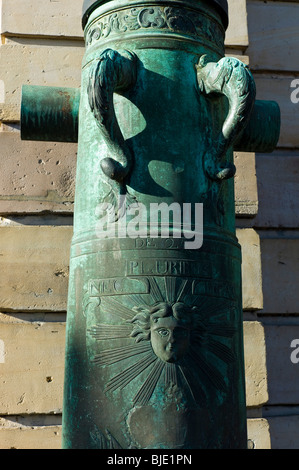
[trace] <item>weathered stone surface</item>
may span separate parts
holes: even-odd
[[[68,283],[69,254],[72,232],[72,227],[0,227],[0,271],[0,311],[65,311]]]
[[[2,344],[2,359],[0,365],[0,415],[32,414],[53,413],[61,412],[62,402],[64,367],[65,324],[60,322],[51,323],[43,322],[30,322],[22,321],[5,314],[0,314],[0,337]]]
[[[271,449],[271,443],[269,425],[268,421],[265,419],[247,419],[247,428],[249,444],[249,449],[254,449],[258,450],[263,449]]]
[[[295,89],[290,87],[295,77],[291,76],[270,74],[267,75],[254,73],[254,77],[257,89],[257,99],[262,100],[274,100],[279,104],[281,112],[281,131],[280,138],[278,142],[278,147],[295,148],[299,148],[298,118],[299,103],[293,103],[291,100],[291,95],[294,90]]]
[[[288,325],[265,325],[265,332],[266,349],[267,365],[268,381],[269,399],[268,404],[277,405],[281,404],[290,405],[299,405],[299,321],[298,324]],[[291,346],[293,342],[293,348]]]
[[[237,232],[237,237],[242,248],[242,284],[243,306],[244,310],[257,310],[263,308],[263,295],[261,279],[262,279],[260,251],[260,243],[259,236],[255,230],[251,229],[239,229]]]
[[[45,426],[41,427],[29,426],[14,426],[2,425],[0,420],[0,449],[15,449],[38,450],[55,450],[61,449],[61,435],[62,431],[61,426]]]
[[[248,322],[244,322],[244,343],[245,365],[246,389],[246,395],[247,407],[256,407],[260,406],[268,401],[267,378],[267,371],[265,353],[266,352],[265,345],[265,337],[263,325],[261,323],[253,321]]]
[[[242,51],[235,48],[227,47],[226,46],[225,52],[225,56],[228,57],[234,57],[238,59],[244,63],[244,64],[249,65],[249,56],[247,55],[242,54]]]
[[[263,280],[264,306],[262,312],[264,314],[299,314],[299,292],[298,288],[299,276],[299,240],[294,233],[293,238],[288,238],[282,234],[264,231],[266,232],[260,232],[261,240],[261,252]],[[273,238],[268,237],[273,236]]]
[[[283,416],[271,417],[267,418],[269,423],[271,440],[271,449],[293,450],[299,448],[299,436],[298,432],[299,422],[299,415],[289,416]]]
[[[251,67],[255,70],[298,71],[299,55],[298,7],[297,2],[277,1],[269,1],[265,2],[257,0],[250,0],[247,2],[248,22],[249,46],[247,53],[250,55]]]
[[[299,228],[298,204],[299,198],[299,151],[277,151],[272,154],[257,154],[256,162],[259,200],[259,210],[254,222],[255,227],[266,228]]]
[[[247,9],[246,0],[228,0],[229,14],[229,26],[226,33],[226,37],[225,44],[231,46],[248,46],[248,38],[247,15]]]
[[[0,121],[12,122],[16,122],[20,121],[20,106],[18,105],[6,105],[2,103],[0,103]],[[5,98],[3,94],[3,102]]]
[[[81,74],[82,58],[85,50],[83,42],[74,41],[42,40],[37,41],[33,44],[24,38],[20,38],[1,45],[0,75],[2,83],[3,92],[0,96],[0,101],[7,106],[20,106],[21,98],[21,90],[23,85],[55,86],[64,87],[72,87],[79,88],[81,81]]]
[[[0,164],[2,169],[0,179],[0,214],[38,213],[45,211],[68,213],[73,211],[73,206],[75,186],[75,176],[77,145],[71,144],[21,141],[19,132],[0,132]]]
[[[237,169],[235,179],[235,193],[236,215],[242,217],[254,217],[258,211],[258,199],[257,186],[255,162],[255,153],[235,152],[234,155],[234,162]]]
[[[66,0],[60,1],[44,0],[41,2],[37,0],[31,0],[24,2],[24,0],[11,0],[3,2],[2,11],[2,19],[1,34],[20,35],[58,36],[83,37],[83,33],[81,23],[82,0]]]

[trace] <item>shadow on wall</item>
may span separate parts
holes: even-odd
[[[294,282],[299,277],[299,265],[298,260],[299,248],[298,239],[288,239],[278,238],[264,238],[268,236],[275,236],[275,232],[270,235],[266,232],[261,235],[261,249],[264,301],[264,309],[259,313],[264,326],[266,355],[266,364],[269,399],[263,410],[264,417],[268,420],[270,431],[271,449],[299,449],[299,319],[298,315],[299,301],[298,283]]]

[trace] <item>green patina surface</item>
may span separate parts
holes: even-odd
[[[22,90],[21,121],[21,140],[55,141],[62,142],[76,142],[78,138],[78,120],[80,100],[80,90],[70,88],[50,87],[23,85]]]
[[[279,110],[275,103],[255,101],[255,85],[249,69],[235,58],[224,58],[225,2],[187,1],[133,1],[85,2],[85,29],[86,51],[82,66],[81,92],[73,91],[76,107],[80,100],[79,114],[72,111],[72,123],[79,121],[74,228],[71,258],[67,328],[66,367],[63,416],[63,448],[140,449],[247,448],[241,282],[241,252],[235,234],[234,181],[233,149],[272,151],[279,137]],[[195,249],[185,243],[194,230],[201,234],[195,212],[192,225],[183,233],[170,217],[170,236],[153,236],[150,227],[153,203],[193,208],[203,203],[203,245]],[[106,215],[103,204],[110,209],[111,235],[105,239],[103,221]],[[126,236],[124,229],[128,225],[139,230],[137,238]],[[28,105],[24,116],[36,113],[34,106]],[[45,113],[52,109],[49,98]],[[261,137],[261,121],[265,131]]]

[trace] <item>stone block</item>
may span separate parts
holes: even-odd
[[[14,35],[12,36],[26,35],[30,36],[34,35],[41,36],[74,37],[83,38],[83,33],[81,23],[82,0],[65,0],[61,1],[43,0],[42,2],[38,0],[10,0],[3,2],[2,9],[2,16],[1,33],[5,35]]]
[[[271,443],[269,425],[268,421],[265,419],[255,419],[247,419],[247,428],[249,444],[248,448],[256,450],[267,450],[271,449]]]
[[[262,274],[261,268],[261,264],[260,241],[258,233],[252,229],[237,229],[237,237],[241,246],[242,252],[242,284],[243,306],[244,310],[260,310],[263,306]]]
[[[266,351],[265,346],[265,335],[263,326],[260,322],[250,321],[246,321],[244,324],[244,344],[245,366],[246,392],[246,397],[247,407],[260,407],[268,401],[267,376],[267,372],[265,355]]]
[[[265,2],[257,0],[249,0],[247,3],[248,23],[249,45],[247,52],[250,57],[251,68],[255,70],[298,71],[299,55],[299,38],[298,21],[299,7],[298,2],[274,1],[269,1]]]
[[[51,413],[61,413],[62,406],[64,371],[65,329],[65,324],[61,322],[32,322],[22,321],[5,314],[0,314],[0,337],[2,344],[2,360],[0,364],[0,415],[44,414]]]
[[[268,405],[299,405],[299,320],[298,324],[286,325],[265,325],[266,356],[267,360],[268,384],[269,398]]]
[[[0,227],[0,311],[4,312],[11,311],[65,311],[67,300],[69,255],[72,233],[72,227],[64,226],[58,227],[52,226],[15,226],[13,227]]]
[[[33,42],[25,38],[19,38],[14,41],[10,40],[6,43],[1,45],[0,76],[1,78],[3,91],[0,96],[0,110],[3,102],[7,109],[15,109],[20,106],[21,100],[21,90],[23,85],[56,86],[62,87],[79,88],[81,81],[81,74],[82,60],[85,49],[83,42],[75,41],[51,40],[38,40]]]
[[[234,152],[234,162],[237,169],[235,179],[235,193],[236,215],[239,217],[254,217],[258,211],[258,201],[257,184],[255,162],[255,153],[238,152]]]
[[[261,240],[261,251],[263,282],[264,306],[261,313],[266,314],[299,314],[299,292],[298,288],[299,276],[299,238],[296,238],[296,233],[294,233],[293,238],[287,238],[287,235],[273,232],[260,232]]]
[[[20,107],[18,104],[12,105],[5,105],[4,103],[0,103],[0,122],[11,122],[15,123],[20,121]],[[3,94],[3,102],[5,98]]]
[[[21,141],[19,132],[0,132],[0,164],[2,169],[0,179],[0,214],[4,215],[11,214],[23,214],[47,212],[69,213],[73,212],[73,206],[75,187],[75,179],[77,144],[70,144],[47,142],[37,142]]]
[[[273,73],[267,75],[254,73],[254,78],[256,83],[257,93],[257,99],[275,101],[279,104],[281,113],[281,131],[278,143],[278,147],[287,148],[298,148],[299,144],[298,121],[299,103],[293,103],[291,99],[291,95],[294,90],[291,86],[294,79],[294,76],[282,75],[277,75]],[[298,61],[296,66],[298,71]]]
[[[246,0],[228,0],[229,14],[229,25],[226,34],[225,44],[228,46],[248,46],[248,38],[247,17],[247,13]]]
[[[61,437],[62,431],[61,426],[42,426],[38,427],[34,426],[21,426],[15,425],[13,426],[6,423],[1,424],[1,419],[0,422],[0,449],[48,450],[57,450],[61,449]]]
[[[271,443],[271,449],[276,450],[294,450],[299,449],[299,436],[298,432],[299,422],[299,415],[287,416],[268,417],[270,431]]]
[[[299,196],[299,151],[288,151],[277,151],[272,154],[257,154],[256,163],[259,200],[259,210],[254,222],[255,227],[264,228],[299,228],[298,204]]]

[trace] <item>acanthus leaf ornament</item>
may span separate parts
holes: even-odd
[[[196,67],[197,71],[197,79],[200,91],[206,94],[215,93],[225,95],[229,103],[229,111],[220,133],[218,139],[213,148],[209,153],[209,158],[205,157],[205,170],[208,176],[213,180],[220,181],[228,179],[234,176],[236,169],[234,164],[223,160],[228,150],[234,143],[248,122],[255,102],[256,92],[255,82],[248,67],[239,60],[235,58],[224,57],[217,62],[210,62],[207,55],[202,55]]]
[[[224,52],[223,43],[224,31],[220,24],[207,17],[204,22],[193,10],[172,7],[166,4],[147,8],[141,7],[136,7],[117,11],[109,15],[104,15],[96,22],[92,26],[86,36],[87,46],[93,45],[97,41],[102,40],[113,34],[117,35],[137,31],[143,32],[146,30],[163,30],[168,33],[179,34],[185,34],[191,38],[196,39],[203,38],[216,46],[218,51]]]

